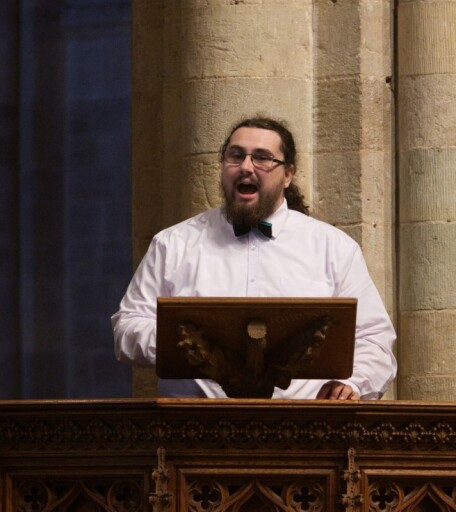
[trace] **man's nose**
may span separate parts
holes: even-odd
[[[245,170],[250,172],[254,172],[255,169],[253,163],[252,155],[250,154],[246,154],[244,159],[242,163],[241,164],[241,170]]]

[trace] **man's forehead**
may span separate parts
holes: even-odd
[[[229,146],[250,146],[260,148],[275,150],[280,150],[281,142],[280,136],[276,131],[261,128],[249,127],[241,127],[234,131],[230,139]]]

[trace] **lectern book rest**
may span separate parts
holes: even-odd
[[[158,377],[166,379],[186,379],[211,378],[220,384],[228,396],[234,398],[270,398],[275,386],[286,389],[292,379],[346,379],[352,375],[353,363],[357,300],[353,298],[279,298],[159,297],[157,303],[157,356],[156,369]]]

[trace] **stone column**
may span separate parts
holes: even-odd
[[[316,58],[315,71],[315,143],[314,210],[316,216],[344,230],[361,245],[370,272],[393,320],[395,315],[394,276],[395,261],[394,254],[394,194],[393,95],[391,86],[392,64],[392,2],[383,0],[363,0],[346,2],[331,0],[320,0],[315,2],[314,22]],[[387,398],[392,398],[394,394],[392,388]]]
[[[402,399],[456,400],[456,166],[456,0],[399,0],[397,16],[398,36],[398,117],[400,236],[399,254],[400,258],[399,277],[400,325],[398,397]]]
[[[133,5],[133,235],[135,265],[139,262],[151,238],[158,230],[220,203],[219,181],[220,164],[218,151],[230,127],[242,117],[258,114],[283,118],[297,137],[299,160],[298,180],[309,201],[312,181],[313,85],[312,0],[248,0],[213,0],[209,2],[200,0],[134,0]],[[143,372],[136,372],[135,395],[147,393],[146,378],[138,377]]]

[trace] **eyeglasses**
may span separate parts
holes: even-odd
[[[254,167],[258,170],[265,171],[270,171],[274,168],[274,164],[281,165],[285,165],[285,162],[275,158],[274,156],[267,152],[262,150],[256,150],[251,153],[247,153],[241,149],[233,147],[226,150],[223,156],[224,161],[229,164],[237,166],[241,165],[245,161],[246,156],[250,156]]]

